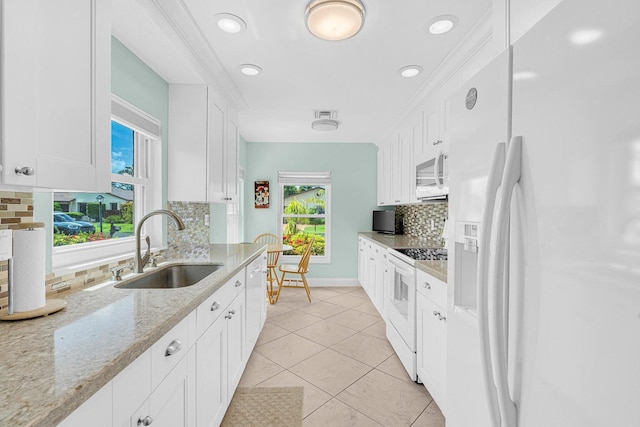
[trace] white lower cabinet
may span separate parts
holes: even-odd
[[[111,427],[136,427],[150,425],[154,427],[214,427],[220,424],[246,366],[252,345],[247,341],[246,317],[249,312],[264,312],[264,281],[260,281],[261,299],[245,299],[245,278],[249,276],[247,269],[242,269],[191,313],[124,369],[111,381],[58,425],[65,427],[84,425]],[[264,323],[263,317],[259,315],[256,325],[259,333]],[[262,265],[262,256],[250,265]]]
[[[361,285],[380,314],[384,317],[384,291],[387,281],[387,251],[384,247],[370,241],[360,236],[358,247],[358,277]]]
[[[417,326],[417,374],[442,411],[446,415],[446,311],[446,284],[423,271],[417,270],[416,318]]]
[[[196,365],[195,360],[195,351],[193,347],[180,361],[152,393],[142,406],[138,408],[130,418],[128,426],[133,427],[152,425],[156,427],[191,427],[196,426],[196,403],[193,398],[195,394]]]
[[[206,331],[197,342],[196,346],[197,360],[197,379],[196,384],[197,390],[196,395],[197,423],[198,427],[213,427],[219,425],[225,413],[228,401],[227,378],[227,319],[220,317]]]

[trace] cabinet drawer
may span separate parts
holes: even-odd
[[[190,325],[192,330],[191,334],[193,335],[193,328],[195,328],[195,313],[193,312],[175,326],[151,347],[152,390],[156,388],[188,351],[193,340],[195,343],[195,339],[190,340]]]
[[[224,311],[224,310],[231,302],[245,287],[245,271],[243,268],[227,282],[196,309],[197,315],[197,337],[200,337],[207,329]]]
[[[433,301],[433,302],[441,307],[446,309],[447,305],[447,284],[423,271],[416,268],[417,273],[416,290],[420,293]]]

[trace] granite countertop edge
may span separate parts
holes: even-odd
[[[68,305],[63,311],[42,318],[13,322],[0,322],[0,332],[3,336],[6,350],[0,358],[0,369],[3,373],[3,380],[0,384],[0,425],[37,427],[56,425],[110,381],[140,355],[193,311],[239,271],[259,256],[267,247],[262,244],[211,244],[209,260],[172,260],[160,266],[181,262],[196,263],[201,262],[224,263],[223,267],[208,276],[196,285],[178,289],[117,289],[110,283],[92,292],[78,291],[65,295]],[[107,348],[105,357],[87,361],[75,372],[72,367],[70,376],[61,380],[63,386],[58,385],[57,359],[59,352],[60,337],[74,339],[73,333],[63,332],[67,329],[91,328],[92,315],[99,311],[108,313],[111,308],[121,305],[125,301],[125,311],[131,306],[130,317],[136,324],[126,326],[135,331],[123,343],[122,348]],[[120,312],[114,310],[113,318],[102,323],[108,324],[111,319],[114,325],[107,330],[113,342]],[[74,349],[80,358],[84,353],[79,345]],[[152,319],[146,324],[139,319]],[[93,341],[101,341],[98,335]]]
[[[387,249],[394,248],[398,248],[443,247],[440,243],[435,241],[407,235],[397,235],[383,234],[371,232],[360,232],[358,235],[382,246]],[[447,284],[447,261],[416,261],[415,267],[420,270],[437,278]]]

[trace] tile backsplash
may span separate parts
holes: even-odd
[[[396,220],[402,224],[403,230],[403,234],[430,240],[439,240],[443,232],[444,222],[448,217],[448,202],[430,203],[411,205],[396,206]],[[434,230],[431,229],[431,221],[433,221]]]
[[[169,202],[169,209],[176,213],[183,221],[185,225],[185,229],[179,232],[171,220],[168,220],[168,245],[167,256],[172,259],[179,259],[188,258],[194,261],[208,261],[210,252],[210,229],[209,225],[205,225],[205,215],[210,215],[210,205],[207,203],[183,202],[175,202]]]

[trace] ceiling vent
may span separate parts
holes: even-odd
[[[311,125],[312,129],[319,131],[333,131],[338,129],[340,123],[337,119],[338,111],[336,110],[315,110],[314,116],[316,120],[313,121]]]
[[[314,114],[315,119],[333,119],[333,120],[337,119],[338,114],[338,110],[316,110],[315,109]]]

